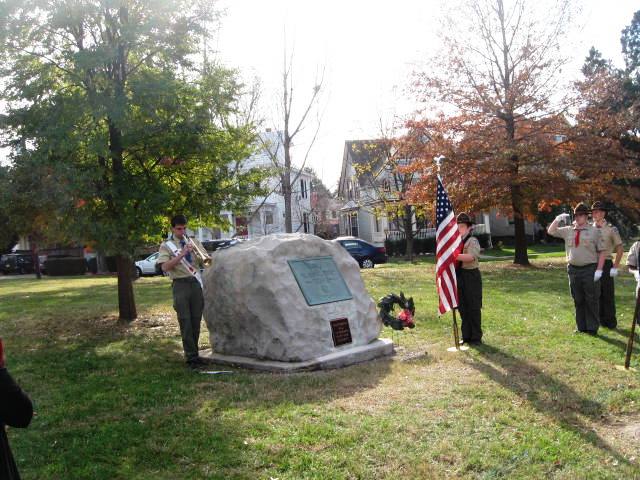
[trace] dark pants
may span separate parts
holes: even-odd
[[[609,328],[615,328],[617,325],[615,299],[615,290],[614,279],[610,275],[610,271],[613,266],[612,260],[606,260],[603,267],[603,274],[600,283],[601,290],[599,302],[599,319],[602,326]]]
[[[195,360],[198,356],[198,341],[200,333],[200,327],[204,304],[202,289],[198,281],[193,276],[192,278],[178,279],[173,281],[173,290],[174,308],[177,313],[185,356],[187,361]]]
[[[480,342],[482,337],[481,320],[482,296],[482,284],[481,275],[479,269],[469,269],[457,268],[456,272],[459,302],[458,308],[461,318],[461,322],[462,338],[464,342]]]
[[[599,309],[600,281],[594,282],[594,275],[596,268],[596,264],[591,264],[579,267],[568,264],[568,273],[571,293],[574,301],[575,309],[575,316],[577,329],[582,332],[597,333],[599,326]]]

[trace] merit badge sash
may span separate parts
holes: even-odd
[[[183,257],[181,260],[181,264],[197,279],[203,289],[203,282],[202,277],[199,270],[193,266]],[[165,244],[169,249],[174,256],[177,256],[181,252],[172,241],[166,240]]]

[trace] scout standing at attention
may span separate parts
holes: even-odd
[[[457,226],[461,236],[462,252],[457,255],[456,275],[458,290],[458,308],[462,322],[461,328],[463,342],[469,344],[480,344],[482,337],[481,319],[482,297],[482,282],[479,267],[480,245],[478,239],[471,235],[473,223],[467,213],[460,213],[457,217]]]
[[[640,241],[636,241],[631,247],[628,254],[627,261],[627,265],[629,269],[629,272],[633,274],[637,283],[636,284],[636,298],[640,290],[640,262],[639,264],[640,256]],[[636,319],[638,324],[640,324],[640,318]]]
[[[624,252],[621,237],[616,227],[606,222],[605,218],[607,211],[602,202],[597,201],[591,206],[593,222],[593,225],[599,229],[603,240],[605,255],[605,262],[603,266],[603,272],[601,280],[601,291],[599,303],[599,319],[602,326],[612,329],[617,326],[615,299],[615,290],[614,279],[618,274],[618,268]],[[612,254],[614,250],[616,254],[615,258],[612,262]]]
[[[599,299],[600,281],[605,258],[605,253],[599,229],[589,224],[588,220],[589,208],[581,202],[574,209],[574,225],[558,227],[559,222],[568,218],[568,214],[561,214],[557,216],[548,228],[548,233],[553,236],[564,239],[568,268],[568,273],[571,293],[574,301],[577,331],[595,335],[599,327]]]
[[[169,239],[161,244],[156,262],[161,266],[162,271],[169,273],[172,281],[173,305],[178,317],[184,352],[188,366],[195,369],[207,363],[199,356],[198,345],[200,327],[204,304],[200,273],[199,269],[204,267],[202,256],[197,254],[196,249],[205,250],[197,240],[188,238],[186,232],[187,218],[183,215],[176,215],[171,219],[172,234]]]

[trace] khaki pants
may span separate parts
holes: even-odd
[[[202,289],[198,281],[193,277],[189,278],[177,279],[173,281],[172,287],[173,291],[174,309],[177,314],[182,340],[183,348],[186,360],[190,361],[198,358],[198,341],[200,333],[200,327],[204,304]]]

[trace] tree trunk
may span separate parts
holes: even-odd
[[[135,320],[137,316],[132,280],[133,276],[132,271],[133,267],[131,259],[127,256],[123,255],[117,255],[116,258],[118,281],[119,320],[129,322]]]
[[[515,249],[514,264],[522,265],[526,266],[530,265],[528,258],[527,245],[527,241],[525,233],[525,222],[523,213],[523,204],[520,185],[516,184],[511,184],[511,193],[512,207],[514,219]]]
[[[37,280],[42,278],[39,259],[38,250],[37,246],[36,246],[35,242],[33,242],[32,247],[32,257],[34,264],[34,269],[36,276]]]
[[[106,259],[104,252],[98,252],[96,258],[96,273],[99,274],[104,274],[109,273],[109,272]]]
[[[292,193],[291,182],[291,167],[290,146],[290,142],[288,135],[287,126],[285,126],[284,153],[285,157],[284,170],[282,184],[282,189],[285,206],[285,229],[286,233],[293,233],[292,224],[292,208],[291,197]]]
[[[511,181],[510,188],[512,208],[514,220],[515,251],[514,258],[514,264],[526,266],[530,265],[528,258],[527,245],[527,241],[525,233],[525,227],[523,211],[523,202],[521,186],[518,181],[519,177],[519,156],[515,154],[510,157],[511,163]],[[515,123],[513,114],[511,111],[505,118],[505,123],[508,141],[511,149],[515,149]],[[507,92],[510,85],[508,80],[505,85]],[[505,56],[505,71],[507,68],[507,60]],[[500,7],[502,10],[502,2],[500,2]]]
[[[411,206],[405,205],[403,218],[406,246],[405,258],[409,261],[413,261],[413,245],[414,241],[413,222],[413,212]]]
[[[119,254],[116,257],[118,283],[119,320],[123,321],[133,321],[137,316],[132,281],[133,273],[132,275],[133,266],[130,257]],[[124,184],[123,177],[124,168],[123,163],[122,131],[109,119],[109,146],[112,162],[113,180],[116,187],[116,194],[113,200],[115,207],[111,213],[116,219],[121,210],[119,202],[119,193],[123,191],[127,188]],[[125,236],[122,243],[126,243],[126,236]]]

